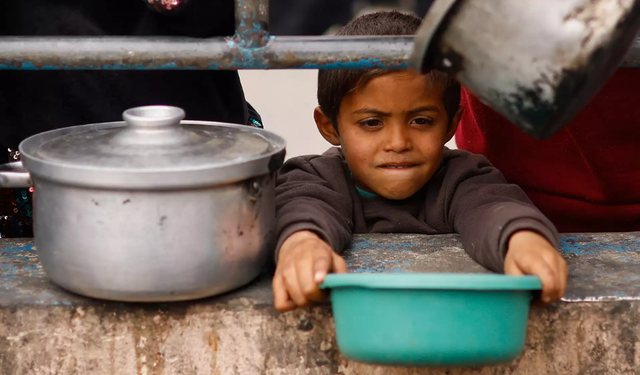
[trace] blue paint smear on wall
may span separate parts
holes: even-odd
[[[563,236],[560,240],[560,248],[564,253],[578,255],[595,255],[602,251],[612,251],[621,253],[632,252],[640,252],[640,239],[637,238],[628,240],[621,243],[616,243],[593,241],[586,237],[576,236]]]
[[[0,252],[0,256],[11,259],[28,260],[37,257],[37,253],[35,249],[34,250],[34,245],[24,245],[26,246],[14,247],[9,247],[5,248]]]
[[[31,275],[42,272],[42,268],[37,259],[37,254],[34,245],[26,245],[24,246],[3,248],[0,252],[0,256],[7,261],[0,263],[0,274],[5,282],[8,281],[15,281],[21,273],[31,274]]]
[[[366,250],[379,252],[382,249],[386,250],[409,251],[418,247],[418,244],[410,243],[373,243],[368,239],[360,239],[354,240],[351,244],[351,251],[356,252]]]
[[[0,295],[4,300],[15,301],[21,301],[41,305],[64,306],[70,306],[74,304],[73,302],[68,300],[63,294],[57,294],[43,288],[38,288],[39,283],[31,284],[34,280],[40,280],[46,282],[46,276],[38,259],[36,251],[33,244],[23,246],[7,247],[1,248],[0,253],[2,260],[0,264]]]

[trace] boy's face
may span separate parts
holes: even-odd
[[[330,143],[341,146],[347,162],[353,174],[356,185],[363,190],[374,193],[388,199],[404,199],[413,195],[427,183],[434,174],[441,162],[444,144],[451,139],[455,132],[463,110],[459,110],[454,119],[450,123],[443,104],[441,82],[431,84],[428,78],[411,71],[399,71],[375,77],[344,97],[338,115],[338,133],[334,129],[329,120],[320,109],[316,109],[315,117],[319,130]]]

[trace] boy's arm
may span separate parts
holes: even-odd
[[[448,206],[448,222],[460,235],[465,249],[473,259],[489,269],[499,272],[504,272],[504,262],[512,235],[517,232],[528,231],[537,233],[546,239],[554,248],[558,247],[559,241],[557,232],[554,226],[531,202],[523,191],[516,185],[507,183],[501,173],[482,155],[469,155],[453,158],[449,161],[449,172],[445,178],[443,187]]]
[[[487,159],[479,155],[462,154],[462,156],[450,160],[448,173],[443,186],[446,202],[449,206],[449,221],[460,235],[466,251],[479,263],[492,270],[513,275],[529,274],[538,276],[541,280],[543,289],[541,295],[543,303],[549,303],[560,299],[565,291],[568,273],[566,263],[557,251],[559,241],[557,231],[553,225],[530,201],[523,191],[516,185],[508,184],[499,171],[491,166]]]
[[[276,219],[277,241],[275,261],[278,259],[278,252],[284,241],[294,233],[305,230],[315,233],[335,251],[339,253],[347,246],[351,239],[353,224],[351,219],[352,213],[352,204],[346,182],[341,180],[343,173],[340,160],[330,158],[316,159],[309,157],[300,157],[288,160],[278,174],[276,193]]]
[[[310,157],[301,157],[288,160],[279,173],[276,190],[276,208],[278,240],[275,257],[277,265],[272,284],[276,309],[283,311],[291,310],[298,306],[306,306],[309,302],[322,300],[324,296],[319,287],[328,272],[346,272],[346,263],[335,251],[341,251],[351,239],[352,227],[351,217],[352,209],[348,185],[344,179],[341,160],[336,158]]]

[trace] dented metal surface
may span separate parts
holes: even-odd
[[[593,96],[621,63],[640,26],[640,0],[569,0],[565,1],[545,0],[498,1],[492,0],[459,0],[450,8],[442,7],[441,23],[424,23],[417,37],[434,34],[435,38],[423,38],[429,46],[417,45],[417,50],[426,52],[412,57],[412,66],[423,71],[434,67],[454,74],[464,85],[484,102],[534,137],[546,138],[566,124]],[[437,10],[438,1],[444,3],[451,0],[438,0],[433,9]]]

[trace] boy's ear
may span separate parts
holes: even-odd
[[[316,107],[314,111],[314,119],[316,123],[318,129],[324,138],[326,140],[330,143],[335,146],[340,146],[340,140],[338,134],[331,121],[323,112],[320,107]]]
[[[446,139],[445,143],[451,140],[455,134],[464,112],[464,109],[461,105],[454,116],[452,120],[447,131]]]

